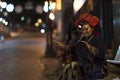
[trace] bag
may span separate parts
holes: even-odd
[[[101,65],[103,66],[95,66],[91,72],[83,79],[86,80],[94,80],[104,78],[106,75],[107,77],[107,72],[106,65]]]

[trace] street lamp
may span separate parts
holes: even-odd
[[[46,25],[47,25],[46,38],[47,43],[45,56],[48,57],[54,57],[55,55],[53,48],[52,34],[54,26],[54,22],[52,21],[56,18],[55,17],[53,13],[49,13],[47,17],[46,23],[47,21]]]
[[[54,53],[53,46],[52,35],[54,24],[55,17],[54,12],[52,12],[54,8],[55,4],[55,2],[52,3],[52,2],[47,3],[49,2],[45,2],[45,4],[44,8],[47,13],[46,18],[46,23],[47,27],[46,31],[47,29],[46,34],[46,41],[47,43],[46,48],[45,57],[54,57],[55,55],[55,51]],[[48,13],[47,11],[48,9]],[[46,9],[46,7],[47,7],[47,8]]]
[[[80,9],[86,1],[87,0],[74,0],[73,4],[74,14],[76,14]]]

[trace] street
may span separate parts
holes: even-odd
[[[2,43],[0,43],[0,80],[55,80],[57,72],[56,72],[58,68],[58,60],[55,58],[46,58],[45,55],[46,44],[46,40],[45,36],[41,36],[38,32],[37,34],[31,33],[20,33],[20,34],[13,38],[7,39]],[[100,80],[119,80],[118,77],[120,77],[119,74],[120,68],[110,64],[108,64],[108,76],[105,78]]]
[[[12,39],[4,40],[6,41],[2,44],[0,44],[0,80],[50,80],[48,74],[49,76],[49,70],[51,69],[47,69],[47,66],[51,66],[53,69],[55,64],[56,66],[57,62],[55,59],[50,59],[48,60],[43,58],[45,54],[43,53],[45,53],[46,43],[45,37],[34,37],[35,35],[31,34],[34,36],[27,38],[23,36],[24,37],[19,37]],[[47,72],[47,77],[45,76],[45,72]],[[51,60],[52,64],[48,64]],[[50,72],[52,72],[51,70]]]

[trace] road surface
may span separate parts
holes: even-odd
[[[49,79],[53,77],[51,72],[54,72],[48,67],[51,66],[53,68],[55,68],[55,66],[53,66],[57,64],[57,62],[56,60],[51,58],[52,59],[46,59],[42,58],[45,54],[46,45],[46,41],[45,37],[41,37],[35,34],[36,35],[29,33],[20,33],[18,37],[6,40],[5,41],[3,44],[0,44],[0,80],[50,80],[52,79]]]

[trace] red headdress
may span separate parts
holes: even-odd
[[[84,22],[88,23],[91,27],[96,27],[99,22],[99,21],[98,17],[91,15],[87,13],[84,13],[80,15],[78,19],[79,20],[76,20],[75,25],[77,28],[79,24],[80,25],[83,21]]]

